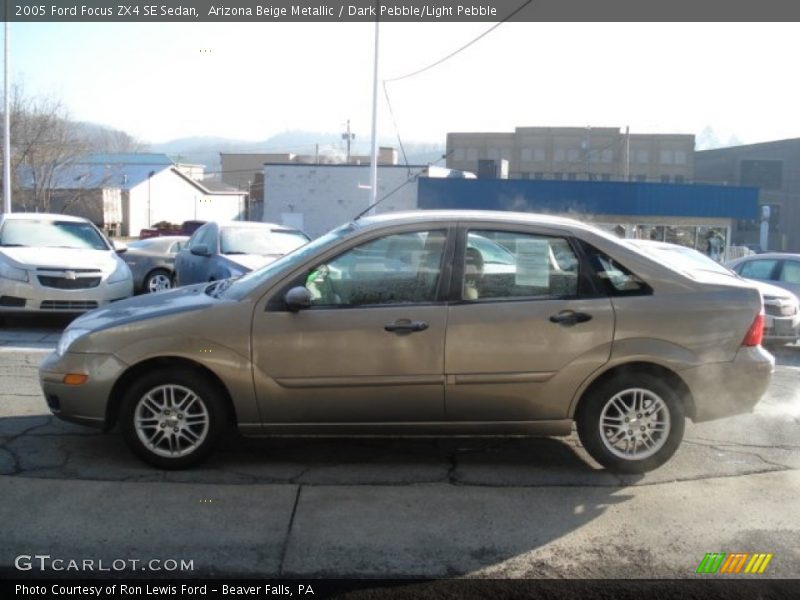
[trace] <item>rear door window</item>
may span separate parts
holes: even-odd
[[[579,261],[567,240],[563,238],[538,235],[529,233],[494,230],[472,230],[468,232],[465,253],[461,296],[463,300],[493,300],[511,298],[542,297],[569,297],[578,295]]]
[[[761,259],[759,260],[748,261],[742,264],[739,273],[742,277],[756,279],[768,280],[773,279],[773,274],[778,261],[774,259]]]

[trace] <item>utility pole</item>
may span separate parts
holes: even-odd
[[[8,214],[12,212],[11,204],[11,162],[10,139],[10,85],[9,62],[9,52],[10,48],[9,44],[10,24],[6,19],[4,31],[4,129],[3,154],[4,164],[3,181],[4,213]]]
[[[587,125],[586,130],[585,143],[586,157],[586,164],[587,180],[591,180],[590,159],[590,154],[591,150],[590,146],[591,142],[591,127]]]
[[[377,202],[378,158],[377,123],[378,97],[379,65],[378,61],[379,55],[379,22],[376,18],[375,25],[374,49],[373,90],[372,123],[371,155],[370,168],[370,201],[368,207],[373,205]]]
[[[346,140],[347,150],[347,157],[346,161],[349,165],[351,156],[351,141],[355,138],[355,134],[351,133],[350,126],[350,121],[348,118],[347,123],[347,128],[346,132],[342,133],[342,139]]]
[[[625,150],[625,154],[624,177],[625,181],[630,181],[630,139],[629,126],[626,126],[626,131],[625,135],[626,137]]]

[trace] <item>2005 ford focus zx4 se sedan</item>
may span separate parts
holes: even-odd
[[[40,366],[40,381],[52,412],[64,419],[108,429],[118,424],[134,453],[159,468],[185,468],[206,459],[231,422],[245,435],[570,435],[574,421],[583,446],[602,466],[621,472],[644,472],[665,463],[680,445],[686,417],[698,422],[751,411],[766,390],[775,361],[761,346],[763,315],[760,293],[735,275],[679,271],[657,262],[598,229],[567,219],[515,213],[427,211],[360,218],[245,276],[122,301],[79,317],[64,332],[57,348]]]

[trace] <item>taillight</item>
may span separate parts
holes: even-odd
[[[760,312],[755,318],[742,342],[742,346],[757,346],[762,344],[764,324],[764,313]]]

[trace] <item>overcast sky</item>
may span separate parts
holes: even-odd
[[[395,118],[404,141],[444,142],[447,131],[512,131],[517,126],[630,126],[632,132],[695,133],[710,125],[724,143],[731,135],[746,143],[800,136],[800,81],[795,64],[800,52],[800,24],[591,24],[507,23],[446,62],[422,74],[387,85]],[[374,24],[329,24],[263,23],[221,24],[96,24],[12,23],[11,28],[11,68],[14,79],[23,81],[28,94],[50,94],[62,100],[73,118],[101,123],[124,130],[146,142],[161,142],[181,137],[210,135],[258,141],[285,130],[341,131],[347,118],[362,141],[370,137]],[[454,51],[487,30],[493,24],[403,23],[380,25],[380,79],[390,79],[416,71]],[[378,127],[382,135],[394,136],[394,126],[381,90]]]

